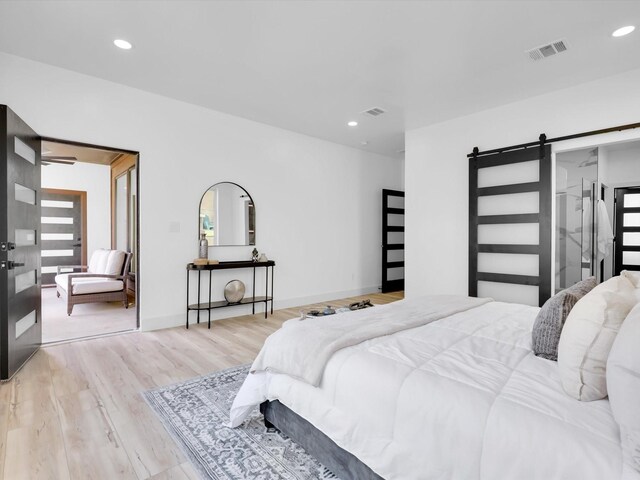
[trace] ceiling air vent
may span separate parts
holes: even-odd
[[[360,113],[373,117],[377,117],[387,112],[381,108],[377,107],[373,108],[369,109],[362,112]]]
[[[526,52],[532,60],[537,61],[557,54],[563,52],[567,50],[567,46],[566,41],[562,40],[558,40],[549,44],[534,48]]]

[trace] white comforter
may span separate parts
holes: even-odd
[[[327,363],[319,388],[284,374],[265,373],[249,375],[233,405],[240,407],[277,399],[325,433],[340,446],[355,455],[385,479],[481,479],[485,480],[554,479],[599,480],[620,479],[622,461],[618,427],[612,416],[608,400],[581,403],[562,392],[556,363],[533,356],[531,352],[531,328],[538,309],[520,305],[492,302],[420,327],[373,339],[338,351]]]
[[[487,303],[490,299],[463,297],[455,295],[439,295],[419,298],[415,301],[405,301],[381,306],[373,310],[362,310],[350,313],[347,317],[341,315],[325,318],[314,318],[299,322],[290,323],[267,338],[265,343],[251,367],[251,372],[269,371],[275,373],[283,373],[315,386],[319,385],[327,363],[336,352],[344,348],[358,344],[370,339],[425,325],[440,319]]]

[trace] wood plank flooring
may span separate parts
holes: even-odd
[[[186,330],[182,327],[144,333],[136,332],[42,348],[12,380],[0,386],[0,478],[9,480],[64,479],[118,479],[189,480],[198,478],[192,467],[140,395],[143,391],[252,361],[268,335],[280,327],[284,321],[299,316],[300,308],[321,307],[321,304],[275,311],[266,321],[261,314],[238,317],[214,322],[210,331],[204,323]],[[375,294],[329,302],[333,306],[342,306],[369,297],[374,304],[384,304],[403,298],[402,292],[388,294]]]

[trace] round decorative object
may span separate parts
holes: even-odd
[[[225,285],[224,292],[224,296],[228,303],[238,303],[244,298],[245,290],[245,285],[242,281],[238,280],[232,280]]]

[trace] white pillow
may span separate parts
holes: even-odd
[[[607,384],[610,403],[614,417],[620,427],[624,462],[640,473],[640,304],[634,307],[625,320],[612,347],[607,364]]]
[[[636,302],[633,285],[624,277],[614,277],[596,287],[578,301],[571,311],[563,328],[558,347],[558,366],[563,388],[571,396],[582,401],[598,400],[607,397],[606,372],[606,363],[612,345],[623,321]]]
[[[103,274],[107,262],[108,256],[110,251],[106,249],[97,249],[91,256],[88,268],[89,273]]]
[[[108,254],[107,261],[104,269],[104,273],[110,275],[119,275],[122,273],[123,265],[125,258],[125,252],[117,250],[111,250]]]
[[[640,288],[640,271],[632,271],[624,270],[621,272],[621,276],[622,276],[629,280],[636,288]]]

